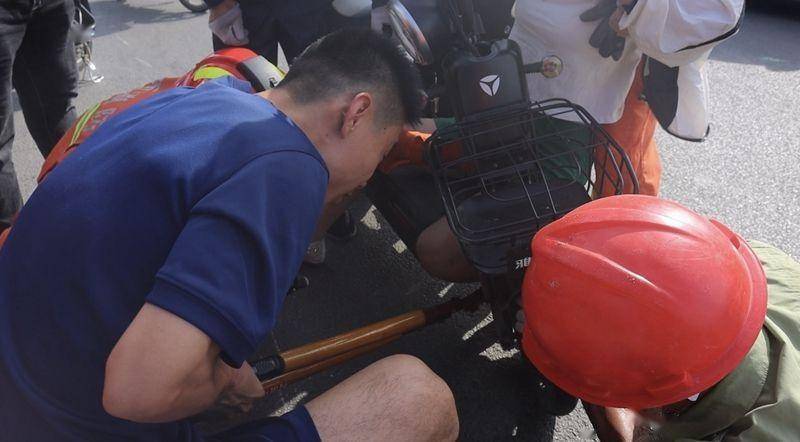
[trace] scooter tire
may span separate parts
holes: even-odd
[[[180,3],[189,10],[196,13],[200,13],[206,11],[209,7],[201,0],[179,0]]]

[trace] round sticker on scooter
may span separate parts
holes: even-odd
[[[479,84],[481,88],[488,96],[493,97],[498,93],[500,84],[500,77],[497,75],[488,75],[480,79]]]

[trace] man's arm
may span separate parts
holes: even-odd
[[[220,349],[209,337],[196,327],[177,316],[148,302],[142,308],[114,347],[106,363],[103,397],[103,407],[111,415],[132,421],[152,423],[174,421],[196,414],[208,408],[224,395],[225,402],[246,407],[254,400],[264,395],[263,389],[249,365],[245,362],[240,369],[233,368],[221,361],[219,357]]]
[[[625,442],[632,441],[633,438],[636,420],[635,415],[632,411],[625,409],[603,407],[583,402],[583,407],[593,426],[599,440],[603,442]]]
[[[251,159],[193,204],[188,217],[158,273],[143,306],[116,344],[107,360],[103,398],[103,406],[111,415],[142,422],[164,422],[183,418],[205,410],[218,399],[227,406],[245,406],[264,394],[259,382],[245,361],[273,327],[284,298],[299,267],[319,216],[325,192],[325,169],[320,161],[309,154],[286,150],[262,155]],[[243,366],[237,371],[226,364]]]

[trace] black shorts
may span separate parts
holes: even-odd
[[[388,175],[377,170],[366,187],[365,192],[375,206],[389,223],[398,236],[413,253],[415,248],[418,237],[425,229],[445,215],[443,203],[432,174],[424,168],[416,166],[403,166],[393,169]]]

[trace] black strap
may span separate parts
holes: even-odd
[[[693,49],[712,44],[726,39],[732,36],[738,32],[742,24],[745,15],[745,11],[746,7],[743,5],[741,13],[739,18],[737,22],[733,28],[727,32],[715,38],[702,43],[685,47],[679,50],[679,52]]]

